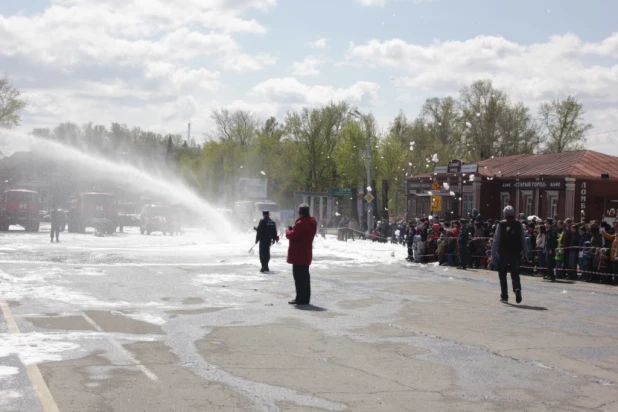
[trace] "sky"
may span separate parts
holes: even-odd
[[[263,120],[272,115],[282,120],[288,111],[345,99],[364,113],[373,112],[383,132],[401,110],[411,119],[417,116],[424,100],[431,97],[457,96],[461,88],[479,79],[490,79],[515,102],[525,102],[535,114],[540,103],[573,95],[585,105],[587,121],[595,127],[588,135],[588,148],[618,156],[618,13],[618,2],[613,0],[309,0],[1,0],[0,5],[0,69],[23,93],[28,105],[22,117],[21,131],[28,132],[35,127],[53,127],[62,121],[103,124],[117,122],[161,133],[187,133],[187,123],[192,122],[192,136],[198,140],[213,130],[212,109],[247,109]]]

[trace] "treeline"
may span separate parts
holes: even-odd
[[[165,135],[141,129],[137,127],[130,128],[126,125],[113,122],[109,128],[103,125],[97,125],[91,122],[80,126],[70,122],[64,122],[52,129],[46,128],[35,128],[30,134],[36,137],[51,140],[74,147],[86,152],[105,155],[111,158],[125,156],[129,159],[135,157],[142,159],[156,158],[165,153],[170,139],[172,145],[179,146],[184,145],[183,135]]]
[[[366,191],[366,169],[367,133],[371,138],[373,192],[381,199],[381,214],[394,210],[395,191],[403,191],[406,176],[432,171],[436,163],[443,164],[454,157],[473,162],[493,157],[538,152],[559,152],[584,148],[586,133],[592,126],[583,122],[583,107],[574,97],[543,103],[536,114],[522,103],[512,102],[506,93],[494,88],[490,80],[480,80],[462,89],[458,97],[431,98],[426,101],[418,117],[411,121],[401,112],[393,120],[386,131],[379,130],[373,117],[353,113],[356,109],[345,102],[329,103],[322,107],[289,112],[283,119],[270,118],[263,121],[247,111],[214,110],[211,116],[216,127],[201,145],[184,141],[182,135],[167,136],[114,123],[110,128],[91,124],[80,126],[65,122],[54,129],[36,129],[31,134],[115,157],[122,153],[141,159],[166,159],[173,172],[181,176],[201,194],[216,201],[228,202],[234,199],[237,179],[243,177],[261,178],[265,176],[269,181],[269,197],[291,206],[293,191],[326,191],[332,187],[349,187]],[[403,210],[403,196],[399,196],[399,210]],[[343,204],[351,200],[342,199]]]

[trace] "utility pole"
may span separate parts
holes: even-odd
[[[190,146],[191,144],[191,124],[189,121],[188,126],[188,137],[187,141]]]
[[[368,121],[366,115],[362,115],[358,110],[355,110],[349,114],[364,122],[366,128],[367,150],[366,159],[367,157],[367,190],[369,194],[372,194],[371,179],[371,137],[370,126]],[[371,207],[368,207],[367,214],[367,225],[370,234],[373,229],[373,212]],[[369,205],[373,202],[368,202]]]

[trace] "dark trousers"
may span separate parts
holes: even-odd
[[[464,269],[467,269],[469,262],[469,251],[467,245],[460,245],[459,248],[459,253],[460,267]]]
[[[309,266],[293,265],[293,275],[295,283],[296,293],[296,303],[302,303],[307,304],[310,302],[311,292],[310,279]]]
[[[260,260],[262,267],[262,269],[268,270],[269,269],[268,264],[269,266],[270,256],[270,250],[271,242],[269,241],[260,241],[259,248]]]
[[[545,257],[547,269],[547,277],[550,279],[555,280],[555,274],[554,270],[555,266],[555,252],[549,253],[551,252],[547,251],[545,253]]]
[[[498,267],[502,298],[508,298],[507,272],[510,271],[514,291],[521,290],[520,275],[520,256],[512,254],[501,254],[499,258]]]
[[[56,241],[58,241],[60,229],[59,225],[52,225],[51,230],[51,239],[53,242],[55,236]]]
[[[577,273],[578,257],[579,251],[580,250],[576,249],[570,253],[569,256],[569,269],[570,267],[569,277],[576,280],[577,278]]]

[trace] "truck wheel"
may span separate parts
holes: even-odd
[[[143,236],[145,234],[145,230],[144,229],[140,227],[140,231]]]
[[[39,232],[40,226],[40,222],[36,221],[38,222],[33,222],[31,226],[31,231],[34,232]]]

